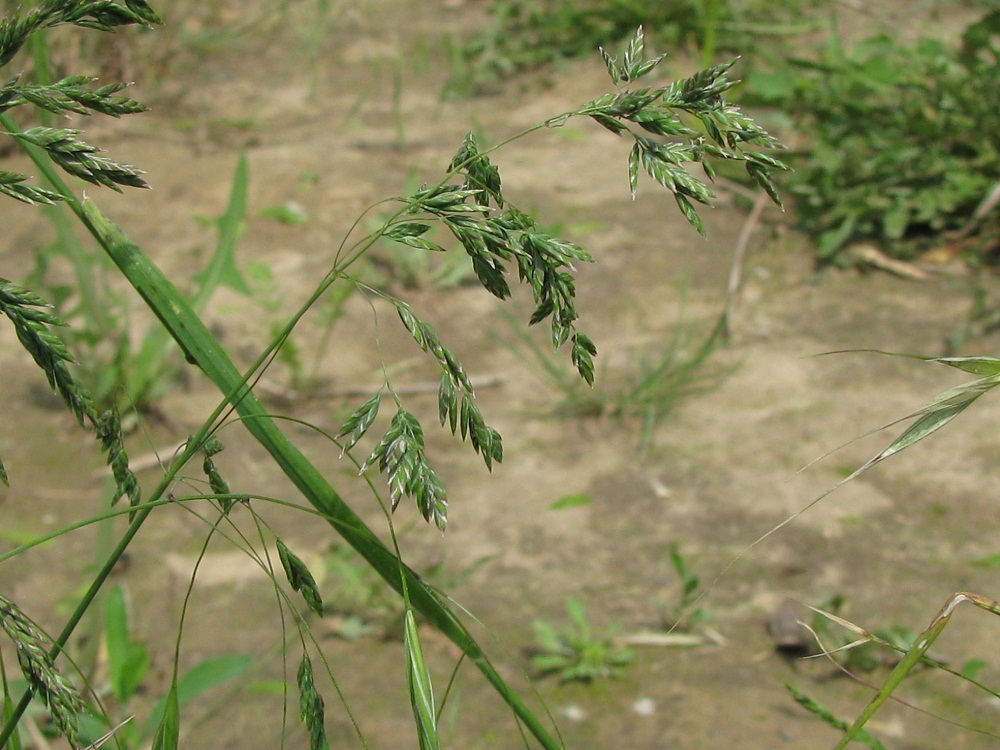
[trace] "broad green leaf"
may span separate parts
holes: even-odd
[[[108,665],[108,676],[111,687],[116,699],[123,704],[128,702],[140,685],[148,670],[150,663],[148,653],[145,647],[130,641],[125,593],[120,586],[116,586],[108,592],[104,609],[104,626]]]
[[[561,497],[550,505],[550,510],[562,510],[568,508],[579,507],[593,502],[593,497],[585,493],[576,493]]]
[[[236,266],[235,257],[236,244],[242,230],[248,202],[249,170],[248,160],[246,154],[241,154],[233,179],[229,200],[225,213],[215,222],[220,233],[216,249],[207,267],[192,277],[199,287],[193,302],[193,307],[197,310],[201,310],[217,287],[221,285],[248,296],[252,294],[252,289]]]
[[[203,661],[188,670],[180,679],[177,686],[178,699],[181,706],[198,697],[213,688],[238,677],[247,671],[253,663],[251,655],[242,655],[221,656]]]
[[[171,700],[177,702],[177,710],[212,689],[245,673],[254,664],[250,655],[228,655],[205,660],[197,664],[184,674],[167,695],[163,696],[154,708],[146,724],[143,734],[147,735],[150,730],[164,721]]]

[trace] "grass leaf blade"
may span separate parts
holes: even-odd
[[[408,683],[412,708],[417,726],[420,750],[439,750],[440,746],[436,721],[436,712],[431,679],[423,658],[418,631],[412,609],[407,609],[404,618],[404,645],[406,656]]]
[[[172,335],[238,411],[246,428],[270,454],[278,466],[339,534],[399,593],[406,586],[415,610],[425,617],[467,655],[532,734],[546,750],[559,750],[561,745],[500,675],[482,649],[451,609],[441,602],[435,592],[391,552],[340,496],[321,473],[279,429],[264,406],[252,392],[222,347],[174,286],[141,250],[90,201],[83,201],[82,208],[88,226],[119,268]]]

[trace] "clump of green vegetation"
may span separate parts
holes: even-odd
[[[1000,221],[986,215],[1000,188],[1000,112],[994,104],[1000,99],[1000,11],[992,11],[966,29],[957,48],[934,39],[925,38],[907,45],[884,33],[845,49],[834,29],[819,59],[796,57],[782,60],[770,70],[756,69],[747,77],[753,102],[771,105],[789,117],[804,140],[794,174],[788,179],[799,221],[817,238],[819,257],[825,263],[847,264],[844,247],[861,240],[876,241],[890,255],[906,259],[933,245],[952,243],[966,252],[988,253],[1000,247]]]
[[[59,309],[66,327],[63,335],[67,344],[75,353],[83,378],[87,380],[98,408],[114,407],[124,414],[149,409],[175,382],[183,367],[183,358],[166,330],[157,324],[138,334],[128,298],[112,281],[116,270],[101,248],[85,243],[75,234],[73,217],[64,205],[52,205],[45,208],[56,234],[56,241],[35,249],[35,267],[25,280],[26,286],[39,291]],[[218,218],[202,220],[218,231],[217,245],[201,269],[191,275],[190,284],[193,289],[188,301],[197,312],[203,311],[217,290],[224,286],[244,295],[251,294],[251,288],[235,263],[236,242],[243,231],[249,185],[249,166],[245,155],[238,160],[226,209]],[[75,285],[54,283],[52,271],[61,262],[72,268]]]
[[[533,624],[538,651],[531,657],[532,666],[541,674],[558,674],[563,682],[576,681],[589,682],[597,678],[620,677],[624,668],[635,658],[632,649],[614,644],[613,637],[618,628],[612,624],[601,636],[594,633],[582,604],[579,600],[572,598],[565,603],[571,624],[561,629],[543,620],[536,620]]]
[[[580,382],[561,362],[506,316],[518,340],[509,347],[530,365],[533,371],[558,397],[550,413],[558,418],[603,417],[637,421],[640,426],[640,445],[649,446],[656,430],[671,412],[681,398],[704,391],[716,385],[729,369],[721,366],[712,366],[711,358],[720,348],[721,326],[717,325],[703,340],[695,339],[695,333],[681,316],[675,323],[671,337],[660,346],[654,345],[643,347],[622,372],[612,372],[605,368],[592,387]]]
[[[393,199],[395,210],[368,234],[342,243],[311,294],[245,371],[239,370],[197,309],[122,228],[108,220],[94,200],[77,196],[58,169],[101,187],[145,187],[137,169],[113,160],[66,128],[19,127],[5,110],[30,104],[56,113],[90,111],[113,115],[140,113],[142,105],[119,94],[124,85],[95,86],[89,77],[75,76],[47,84],[25,84],[12,77],[0,89],[0,124],[33,161],[45,185],[34,185],[25,174],[0,171],[0,192],[26,203],[65,204],[158,321],[163,340],[175,340],[186,360],[220,392],[222,399],[174,455],[155,486],[142,488],[130,468],[117,409],[98,409],[89,386],[72,368],[73,354],[56,333],[64,323],[35,292],[0,278],[0,311],[11,321],[21,344],[82,427],[94,429],[114,477],[111,506],[124,497],[128,502],[0,555],[0,562],[84,525],[121,516],[129,525],[107,545],[107,553],[49,648],[15,603],[0,596],[0,625],[18,649],[27,687],[20,689],[0,670],[4,714],[0,746],[21,747],[25,713],[35,696],[41,698],[57,720],[57,730],[80,748],[80,722],[85,711],[99,716],[100,730],[118,726],[100,704],[88,705],[55,662],[144,524],[164,509],[193,509],[206,529],[181,609],[172,666],[159,711],[142,723],[141,737],[160,750],[179,747],[183,707],[193,688],[180,671],[183,628],[199,566],[212,542],[221,537],[245,553],[271,580],[284,629],[280,652],[286,665],[291,646],[302,646],[296,677],[300,715],[312,749],[327,748],[324,705],[312,663],[318,644],[310,623],[326,611],[319,585],[303,560],[276,536],[257,509],[270,504],[316,515],[401,597],[406,680],[420,748],[437,748],[439,710],[415,621],[418,615],[452,641],[516,715],[519,727],[548,750],[561,746],[540,719],[508,685],[447,599],[402,560],[394,519],[405,498],[427,523],[446,530],[450,497],[430,462],[421,421],[408,409],[386,365],[383,380],[334,435],[310,424],[354,464],[386,523],[384,543],[281,428],[254,391],[259,377],[301,320],[333,286],[351,285],[389,305],[415,343],[436,365],[441,376],[437,416],[442,428],[470,446],[490,470],[504,458],[502,438],[479,411],[470,377],[456,355],[409,303],[385,290],[365,285],[350,273],[380,239],[425,251],[446,252],[431,229],[440,228],[445,241],[470,258],[475,278],[486,292],[501,300],[510,297],[512,283],[523,282],[535,305],[528,324],[548,323],[553,349],[564,348],[582,380],[593,384],[596,345],[579,329],[574,265],[593,260],[583,248],[544,231],[537,221],[507,201],[491,148],[481,148],[474,134],[467,135],[438,181]],[[616,90],[510,137],[503,143],[564,124],[570,118],[586,118],[632,140],[627,165],[634,194],[640,169],[671,193],[685,218],[701,232],[696,204],[709,205],[714,194],[686,168],[698,163],[711,179],[713,162],[736,161],[774,198],[771,173],[785,165],[763,152],[779,144],[723,96],[734,84],[725,76],[732,63],[713,67],[665,86],[632,88],[663,59],[646,57],[640,28],[619,60],[603,54]],[[7,64],[34,33],[61,25],[109,31],[128,25],[155,26],[161,21],[144,0],[43,0],[36,8],[7,15],[0,24],[0,66]],[[245,428],[312,507],[230,489],[213,457],[222,449],[218,430]],[[571,605],[570,661],[563,665],[572,674],[609,674],[627,661],[627,653],[591,636],[581,607]],[[128,703],[145,674],[146,649],[131,639],[123,608],[111,606],[107,622],[116,660],[113,679],[121,702]],[[231,200],[231,220],[219,220],[233,235],[219,241],[228,248],[212,265],[216,281],[231,270],[231,245],[245,207]],[[323,659],[323,684],[337,683],[332,667]],[[188,477],[191,461],[200,461],[203,479]],[[252,516],[252,525],[234,522],[236,513]],[[243,660],[214,675],[245,669]],[[379,420],[383,403],[393,414]],[[337,692],[348,717],[351,707]],[[0,482],[9,477],[0,463]],[[668,143],[642,133],[669,137]]]
[[[806,30],[807,25],[789,23],[798,8],[806,3],[801,0],[773,4],[757,0],[617,0],[610,2],[555,0],[497,0],[491,6],[492,24],[486,31],[467,42],[462,49],[457,67],[473,85],[569,58],[592,54],[598,47],[628,37],[639,25],[654,30],[658,41],[675,48],[691,45],[697,48],[703,65],[713,64],[717,50],[750,52],[762,38]]]

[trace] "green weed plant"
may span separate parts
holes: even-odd
[[[1000,185],[1000,115],[994,103],[1000,98],[1000,11],[993,10],[968,26],[956,46],[927,37],[909,45],[884,32],[846,48],[834,24],[818,58],[780,54],[768,70],[759,65],[748,75],[749,102],[772,106],[788,117],[803,143],[788,183],[799,222],[815,237],[820,260],[825,263],[851,264],[846,248],[855,242],[872,241],[893,257],[909,258],[934,246],[952,245],[968,254],[982,254],[1000,245],[1000,223],[976,212]]]
[[[656,430],[668,416],[681,398],[711,389],[728,370],[713,366],[710,358],[719,350],[721,329],[718,325],[701,341],[696,340],[694,333],[680,316],[674,324],[671,335],[662,348],[654,346],[644,347],[620,373],[612,373],[605,367],[592,386],[579,381],[552,352],[542,346],[509,315],[505,314],[505,319],[517,339],[508,346],[529,365],[536,376],[546,384],[557,397],[550,413],[557,418],[576,418],[609,417],[619,420],[633,420],[639,424],[640,446],[650,446]]]
[[[576,599],[569,599],[566,603],[566,609],[570,619],[570,625],[560,628],[544,620],[536,620],[533,624],[537,648],[531,659],[532,666],[540,675],[557,674],[563,682],[590,682],[596,679],[622,677],[624,668],[634,659],[633,649],[615,644],[613,637],[618,628],[613,625],[602,634],[595,634],[581,602]]]
[[[120,95],[123,85],[94,86],[88,77],[74,76],[44,85],[9,80],[0,90],[0,123],[33,160],[47,186],[33,185],[24,174],[0,171],[0,192],[25,203],[65,204],[89,232],[191,363],[220,390],[222,400],[173,458],[156,487],[143,490],[130,469],[116,409],[99,410],[89,384],[75,373],[72,353],[54,331],[65,324],[35,291],[0,280],[0,308],[12,323],[20,341],[80,424],[94,430],[108,456],[117,498],[128,498],[125,506],[76,523],[71,529],[123,515],[129,521],[61,631],[48,644],[12,601],[0,608],[0,623],[17,648],[28,689],[19,694],[3,673],[4,717],[0,746],[21,747],[20,725],[33,696],[46,705],[72,746],[81,747],[80,722],[86,700],[55,662],[125,551],[152,514],[164,506],[197,510],[207,527],[199,562],[214,539],[230,540],[272,578],[276,599],[295,631],[288,641],[302,644],[296,677],[300,713],[310,748],[326,748],[325,703],[316,683],[314,655],[336,687],[336,678],[310,630],[309,617],[324,616],[323,594],[307,564],[269,529],[258,507],[291,503],[232,490],[215,463],[223,420],[235,414],[312,507],[402,598],[405,671],[419,748],[439,748],[438,706],[416,623],[418,614],[455,644],[511,708],[522,729],[546,749],[561,747],[550,730],[509,686],[444,597],[401,560],[393,518],[405,498],[426,521],[445,530],[449,511],[449,495],[428,460],[422,424],[403,402],[386,371],[385,382],[353,412],[336,435],[322,433],[354,462],[384,515],[390,543],[384,544],[284,433],[253,391],[255,381],[296,327],[331,287],[350,283],[392,307],[417,346],[438,365],[441,376],[438,398],[440,424],[479,454],[488,469],[503,459],[502,438],[479,411],[468,372],[431,326],[405,300],[351,278],[352,269],[380,239],[423,250],[446,251],[429,233],[435,225],[470,258],[475,276],[488,293],[501,300],[510,296],[513,277],[525,285],[535,304],[529,324],[548,323],[553,348],[568,348],[570,360],[585,381],[593,383],[596,346],[577,325],[575,265],[593,260],[583,248],[547,233],[527,214],[507,202],[492,154],[468,134],[439,180],[395,199],[396,208],[376,230],[343,245],[331,261],[329,272],[246,372],[239,372],[193,305],[121,228],[110,222],[92,199],[80,200],[57,169],[95,185],[117,188],[145,186],[138,170],[103,154],[68,128],[18,127],[6,111],[26,104],[58,112],[138,113],[143,106]],[[732,64],[720,65],[664,87],[631,87],[654,69],[662,58],[646,58],[641,28],[620,60],[603,53],[616,91],[515,135],[506,142],[585,116],[632,142],[627,168],[634,193],[640,169],[672,193],[687,221],[702,231],[695,204],[709,204],[714,194],[686,168],[699,164],[711,179],[714,161],[739,161],[760,186],[774,196],[771,172],[784,166],[765,151],[778,143],[722,96],[734,83],[725,76]],[[0,65],[8,63],[33,33],[63,25],[107,31],[130,25],[155,26],[160,20],[145,0],[47,0],[29,11],[8,15],[0,25]],[[179,669],[183,627],[196,577],[194,570],[184,600],[171,673],[151,739],[155,750],[171,750],[181,744],[182,710],[191,692]],[[141,669],[142,651],[123,637],[119,687],[133,685]],[[192,461],[200,461],[203,491],[177,495],[179,473]],[[221,252],[202,278],[223,277],[230,268],[232,235],[222,232]],[[256,527],[256,539],[243,534],[230,516],[247,513]],[[382,407],[392,412],[381,435],[368,436]],[[0,556],[0,562],[68,531],[64,529]],[[238,195],[226,215],[244,215]],[[94,706],[108,727],[114,720]]]
[[[682,554],[680,544],[675,542],[669,546],[667,557],[670,565],[677,577],[678,585],[677,596],[664,598],[657,603],[663,619],[662,626],[670,631],[695,629],[709,618],[709,612],[698,604],[706,591],[699,576],[691,569],[688,559]]]
[[[478,408],[468,373],[432,327],[405,300],[351,278],[352,268],[382,239],[423,250],[446,251],[429,233],[434,225],[471,259],[475,277],[490,295],[506,299],[514,276],[530,291],[535,307],[528,323],[548,322],[553,349],[568,348],[570,361],[586,383],[594,382],[596,346],[577,326],[574,265],[592,260],[583,248],[547,233],[531,216],[508,204],[492,156],[499,147],[482,149],[473,134],[466,137],[439,181],[402,195],[381,226],[339,249],[327,275],[246,372],[238,371],[195,309],[122,229],[109,222],[93,200],[79,200],[56,168],[92,184],[114,188],[144,186],[138,170],[101,153],[68,128],[18,127],[7,111],[29,105],[57,112],[138,113],[143,106],[121,95],[122,85],[94,86],[89,78],[74,75],[48,84],[21,83],[14,77],[0,88],[0,123],[34,161],[46,184],[37,186],[19,173],[0,171],[0,192],[25,203],[66,204],[186,356],[221,392],[221,402],[178,452],[155,487],[143,490],[130,469],[116,409],[98,409],[90,385],[77,375],[72,352],[56,333],[65,323],[44,298],[24,286],[0,279],[0,306],[23,346],[81,426],[92,430],[105,450],[117,497],[128,502],[1,554],[0,563],[70,530],[119,516],[129,521],[61,630],[49,639],[11,599],[0,596],[0,630],[15,647],[22,681],[0,669],[4,705],[0,747],[23,748],[21,729],[33,698],[51,714],[54,730],[76,748],[86,746],[81,718],[94,714],[114,734],[124,727],[88,697],[88,688],[58,657],[148,517],[166,507],[198,510],[207,526],[201,554],[218,537],[235,544],[271,576],[277,601],[294,628],[285,641],[302,647],[295,675],[299,712],[310,749],[326,748],[325,703],[317,685],[315,664],[337,684],[308,623],[326,612],[321,587],[303,560],[269,528],[259,508],[293,507],[323,520],[402,598],[405,675],[419,748],[440,748],[438,721],[444,699],[435,697],[432,676],[424,657],[417,615],[450,639],[508,704],[523,731],[548,750],[562,744],[507,683],[445,598],[401,560],[393,515],[406,499],[426,522],[445,530],[450,509],[448,494],[427,459],[423,427],[394,388],[390,377],[328,438],[354,463],[383,511],[390,543],[383,543],[279,427],[253,391],[253,383],[300,322],[331,287],[348,283],[391,306],[417,346],[438,365],[441,375],[438,403],[441,426],[468,443],[489,468],[503,459],[502,439]],[[641,171],[672,193],[682,214],[701,232],[697,208],[713,200],[711,189],[688,170],[699,165],[711,180],[716,162],[738,162],[758,185],[775,198],[772,173],[785,166],[763,151],[778,144],[753,121],[726,101],[728,63],[662,87],[632,85],[652,72],[662,58],[646,58],[641,30],[631,40],[620,60],[603,53],[616,90],[508,139],[560,126],[572,117],[588,117],[631,144],[626,164],[633,192]],[[0,25],[0,66],[7,64],[33,33],[63,25],[109,31],[128,25],[157,25],[158,17],[143,0],[47,0],[29,11],[8,15]],[[946,392],[906,417],[913,424],[841,484],[936,432],[1000,383],[1000,358],[950,357],[929,360],[971,373],[976,379]],[[233,413],[312,507],[232,490],[215,463],[222,421]],[[838,749],[855,740],[878,746],[864,726],[926,655],[962,602],[1000,616],[1000,603],[980,595],[959,591],[908,647],[886,642],[903,656],[854,723],[842,722],[806,698],[802,704],[845,732]],[[594,635],[580,603],[569,603],[570,629],[545,628],[544,644],[557,671],[580,676],[611,674],[628,660],[609,638]],[[158,710],[141,725],[157,750],[180,747],[182,712],[194,689],[179,671],[183,624],[196,578],[191,574],[169,680]],[[105,621],[106,634],[115,644],[114,689],[126,700],[142,678],[144,657],[112,595]],[[203,491],[176,495],[180,473],[192,460],[200,463]],[[688,597],[698,585],[677,554],[673,562]],[[245,512],[252,520],[258,537],[242,536],[231,515]],[[835,620],[868,641],[879,637],[845,621]],[[394,413],[386,420],[376,420],[383,406]],[[10,479],[0,464],[0,482]]]
[[[111,277],[118,273],[103,251],[81,241],[74,231],[75,220],[63,205],[52,205],[45,208],[56,234],[56,242],[35,250],[35,268],[24,281],[26,285],[39,291],[59,309],[66,326],[64,339],[75,355],[82,375],[91,383],[91,391],[98,408],[113,407],[123,413],[147,410],[176,381],[183,367],[183,358],[166,330],[156,323],[137,336],[127,296]],[[249,165],[245,156],[238,161],[226,210],[217,218],[206,221],[218,231],[218,242],[203,269],[191,275],[189,284],[193,289],[189,301],[195,311],[202,313],[217,290],[223,286],[245,295],[251,294],[251,288],[235,264],[235,245],[243,230],[249,183]],[[74,286],[60,285],[51,281],[53,267],[62,260],[73,269]]]
[[[717,51],[752,53],[761,39],[805,31],[813,26],[795,18],[807,3],[800,0],[772,3],[755,0],[678,0],[671,2],[652,0],[615,0],[611,2],[555,0],[495,0],[490,7],[491,22],[487,29],[463,44],[454,46],[455,70],[450,87],[451,91],[470,93],[500,78],[567,59],[589,55],[610,40],[626,40],[638,25],[655,31],[658,42],[674,48],[692,47],[705,68],[715,63]]]

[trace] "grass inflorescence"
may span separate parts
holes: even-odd
[[[503,678],[448,601],[402,560],[393,518],[408,497],[425,520],[444,531],[450,509],[446,489],[429,461],[422,424],[397,390],[386,366],[382,385],[346,421],[337,436],[315,429],[341,449],[364,476],[376,468],[385,475],[385,485],[365,476],[363,482],[384,512],[389,542],[383,542],[278,425],[253,390],[258,378],[310,310],[334,286],[347,284],[389,302],[413,340],[439,367],[438,417],[443,428],[468,443],[490,469],[503,459],[503,442],[478,408],[471,379],[457,356],[410,302],[351,278],[350,269],[380,240],[424,251],[447,250],[428,234],[435,224],[469,257],[476,280],[493,298],[508,300],[514,277],[529,291],[534,305],[527,324],[547,323],[552,350],[569,349],[569,360],[584,384],[594,384],[597,347],[578,327],[576,265],[594,261],[585,249],[553,234],[507,200],[493,153],[507,143],[584,116],[633,142],[627,165],[633,192],[640,167],[671,193],[691,225],[702,231],[695,204],[709,204],[714,196],[704,183],[689,176],[685,166],[699,163],[711,181],[714,161],[736,161],[776,200],[770,173],[785,166],[763,152],[779,144],[726,99],[729,65],[716,66],[669,86],[631,88],[657,67],[663,56],[646,58],[641,27],[628,45],[621,62],[603,55],[616,91],[550,119],[487,149],[471,134],[462,141],[437,184],[419,186],[398,199],[383,224],[349,246],[346,238],[323,279],[247,370],[239,371],[201,315],[206,293],[219,284],[247,288],[233,265],[234,242],[246,207],[247,161],[239,161],[226,214],[219,220],[220,245],[208,268],[195,278],[201,284],[193,299],[185,297],[122,228],[108,220],[94,200],[77,198],[58,171],[113,189],[146,187],[138,170],[100,155],[98,149],[78,139],[76,130],[46,126],[20,129],[2,112],[0,121],[38,167],[48,185],[34,189],[6,173],[0,179],[14,199],[65,203],[154,315],[160,327],[150,340],[171,339],[221,393],[222,401],[180,449],[158,485],[142,496],[125,454],[120,421],[114,409],[102,412],[71,369],[72,353],[53,331],[61,322],[34,292],[4,281],[0,299],[21,340],[79,422],[95,427],[112,468],[117,496],[129,497],[128,526],[107,556],[53,647],[61,650],[143,524],[171,499],[185,464],[199,456],[208,492],[185,499],[184,508],[200,499],[211,502],[199,564],[212,540],[226,534],[263,566],[274,583],[277,605],[293,615],[303,651],[298,677],[301,715],[312,747],[324,748],[323,703],[313,672],[308,618],[324,614],[318,583],[305,562],[282,541],[276,546],[285,581],[279,585],[276,566],[257,552],[229,516],[246,506],[263,541],[268,536],[248,494],[232,489],[215,460],[222,446],[215,439],[225,417],[233,413],[318,513],[402,599],[406,677],[421,748],[436,748],[440,744],[431,670],[424,658],[417,616],[450,639],[491,684],[527,732],[548,750],[561,746],[551,732]],[[105,30],[159,20],[142,0],[46,2],[26,14],[10,14],[0,27],[0,61],[9,61],[31,32],[63,23]],[[119,96],[119,84],[90,89],[91,81],[78,76],[27,87],[12,81],[0,94],[0,102],[55,112],[91,111],[112,116],[139,113],[143,106]],[[179,746],[182,710],[193,690],[191,672],[180,675],[182,632],[198,565],[183,601],[170,684],[140,735],[164,750]],[[32,647],[24,667],[38,692],[47,691],[50,709],[68,714],[80,707],[42,657],[41,644],[12,605],[4,610],[9,634]],[[580,606],[569,608],[576,627],[566,659],[580,658],[580,669],[615,671],[628,656],[599,638],[596,652]],[[121,597],[115,593],[108,611],[121,663],[135,661],[134,671],[115,670],[122,698],[130,696],[143,676],[142,651],[130,638]],[[6,712],[0,746],[14,734],[28,703],[26,698]],[[383,398],[394,401],[395,411],[381,436],[370,436]],[[302,613],[284,586],[302,594],[308,612]],[[234,666],[200,679],[203,688]],[[74,740],[69,723],[60,729]]]

